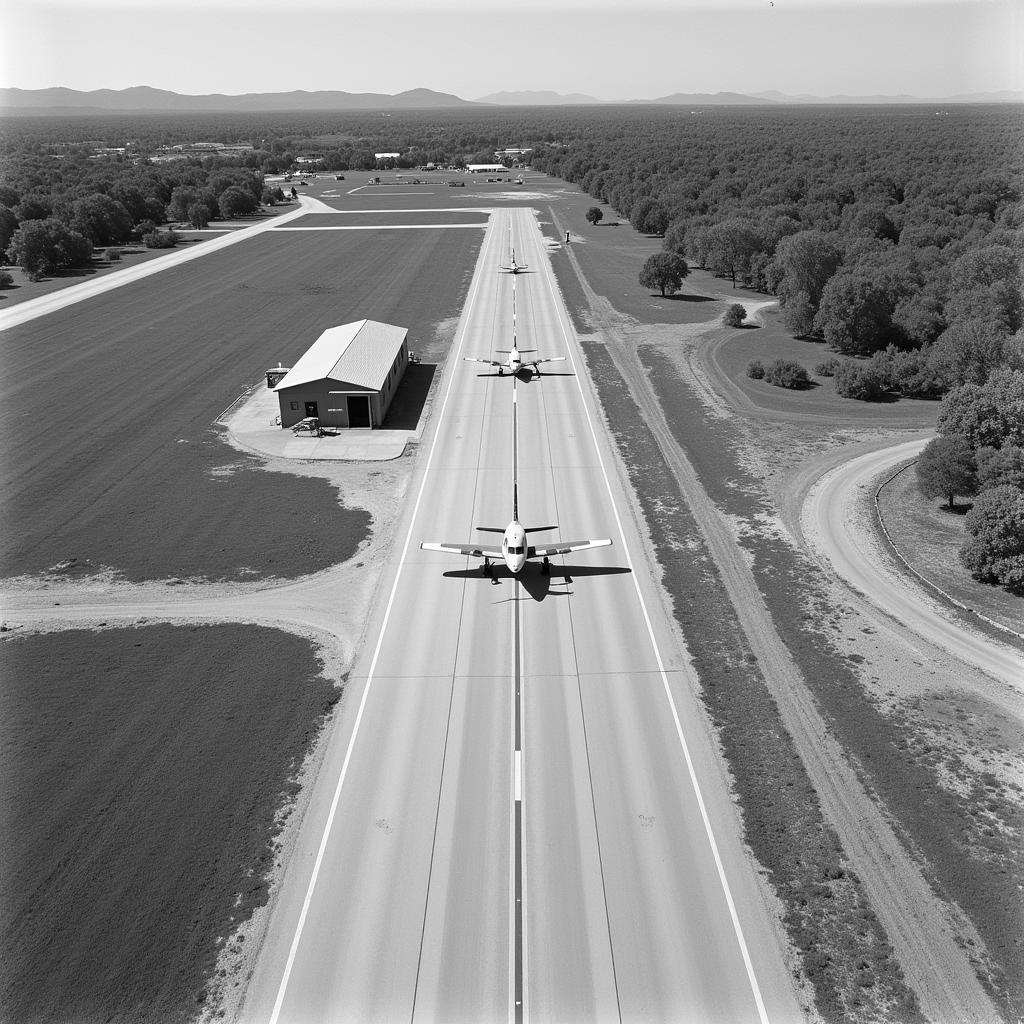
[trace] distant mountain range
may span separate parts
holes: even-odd
[[[599,104],[603,102],[592,96],[581,94],[561,94],[550,91],[526,91],[510,92],[502,91],[478,98],[475,102],[482,104],[528,106],[557,105],[588,105]]]
[[[298,91],[267,93],[187,95],[143,86],[119,90],[103,89],[84,92],[65,88],[30,89],[0,88],[0,113],[11,115],[45,115],[64,116],[118,112],[256,112],[436,109],[490,105],[505,106],[610,105],[589,95],[537,91],[497,92],[473,101],[427,89],[415,89],[396,94],[354,93],[339,91]],[[1024,91],[1002,91],[923,99],[908,95],[834,96],[788,95],[773,90],[749,95],[732,92],[704,93],[677,93],[651,100],[614,101],[619,103],[694,106],[726,105],[849,104],[1023,103]]]
[[[907,94],[858,96],[844,95],[816,96],[809,94],[789,95],[774,90],[748,94],[732,92],[702,93],[677,93],[653,99],[637,99],[625,101],[602,101],[585,94],[559,94],[551,91],[537,92],[501,92],[480,98],[475,102],[500,105],[609,105],[613,103],[675,105],[685,106],[819,104],[833,105],[858,104],[1012,103],[1024,103],[1024,91],[1009,91],[968,94],[939,98],[921,98]]]
[[[473,104],[456,96],[424,89],[415,89],[396,94],[352,93],[337,91],[296,91],[272,93],[185,95],[144,86],[116,90],[104,89],[84,92],[65,88],[26,90],[14,88],[0,88],[0,112],[43,114],[52,112],[93,113],[111,112],[243,112],[266,111],[328,111],[467,107]]]

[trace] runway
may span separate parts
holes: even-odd
[[[389,573],[347,688],[344,706],[241,1010],[244,1021],[607,1021],[742,1022],[799,1018],[756,879],[735,835],[735,817],[716,765],[708,778],[707,737],[679,711],[690,679],[641,549],[535,218],[527,209],[496,212],[491,220],[399,531]],[[513,383],[462,359],[510,348],[514,289],[519,345],[542,356],[568,356],[551,373],[517,383],[520,518],[525,527],[558,524],[543,540],[611,537],[614,546],[554,559],[550,578],[531,563],[517,580],[501,569],[493,583],[479,573],[480,560],[418,550],[423,540],[465,543],[488,540],[475,526],[505,527],[512,515]],[[512,245],[531,270],[516,276],[498,273]]]

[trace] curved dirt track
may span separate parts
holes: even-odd
[[[868,519],[872,512],[865,507],[879,477],[918,453],[928,441],[927,437],[859,454],[823,474],[811,486],[805,500],[800,528],[809,547],[852,587],[893,618],[953,656],[981,669],[994,679],[1024,695],[1024,657],[1021,652],[964,626],[921,586],[917,585],[886,553]]]

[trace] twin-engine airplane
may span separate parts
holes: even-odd
[[[546,576],[550,573],[550,557],[587,549],[610,546],[612,542],[608,539],[565,541],[539,545],[530,544],[528,534],[556,530],[558,526],[525,527],[519,522],[518,499],[518,486],[517,399],[513,392],[513,514],[511,522],[505,527],[476,527],[479,532],[503,534],[500,545],[421,542],[420,549],[447,552],[467,556],[483,558],[482,574],[493,578],[492,560],[502,559],[513,576],[520,573],[530,558],[542,558],[541,572]]]
[[[514,484],[513,518],[506,528],[480,526],[475,529],[482,532],[503,534],[500,545],[442,543],[424,542],[420,544],[420,549],[446,552],[468,556],[480,557],[484,559],[481,571],[484,576],[492,577],[493,571],[491,561],[503,560],[513,576],[519,574],[529,559],[542,558],[541,571],[546,576],[550,571],[550,557],[587,549],[610,546],[612,541],[608,539],[565,541],[539,545],[531,544],[527,538],[530,533],[557,530],[558,526],[525,527],[519,522],[517,488]]]
[[[561,361],[565,361],[565,357],[548,357],[533,359],[523,359],[523,353],[532,353],[537,350],[519,349],[514,336],[512,349],[508,350],[496,350],[497,352],[508,355],[506,359],[501,361],[471,357],[463,357],[467,361],[477,362],[496,367],[500,377],[507,373],[514,377],[524,369],[530,369],[539,376],[540,374],[539,364]]]
[[[511,257],[510,266],[501,266],[501,270],[508,272],[512,274],[517,274],[528,269],[528,265],[524,264],[517,264],[514,248],[511,251]]]

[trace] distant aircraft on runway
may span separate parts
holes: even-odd
[[[500,545],[421,542],[420,550],[433,550],[483,558],[482,575],[493,578],[492,560],[497,561],[501,559],[514,576],[520,573],[530,558],[542,558],[541,573],[548,576],[550,570],[550,557],[593,548],[611,546],[611,539],[565,541],[539,545],[530,544],[528,534],[556,530],[558,526],[524,527],[519,520],[517,476],[517,400],[513,394],[513,425],[514,447],[513,476],[513,505],[512,520],[505,528],[477,526],[479,532],[503,534]]]
[[[504,361],[498,361],[473,357],[464,357],[465,361],[477,362],[492,366],[497,368],[499,376],[504,376],[506,372],[515,378],[523,369],[529,368],[539,376],[541,372],[538,364],[560,361],[565,361],[565,357],[548,357],[533,359],[523,359],[523,353],[532,353],[537,350],[518,349],[514,335],[512,348],[508,350],[495,350],[508,356]]]
[[[518,264],[516,260],[514,248],[511,251],[511,257],[510,266],[501,266],[501,270],[510,273],[514,275],[520,272],[528,269],[528,265],[524,264]]]

